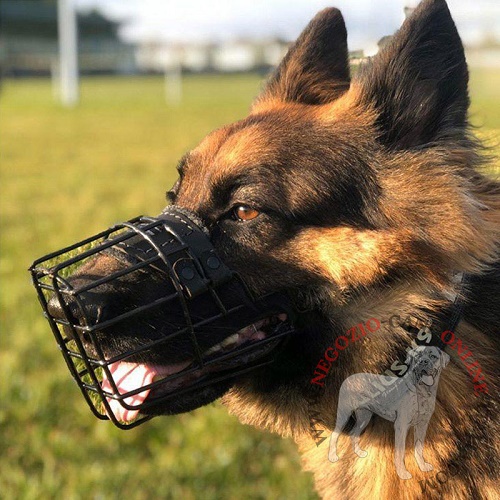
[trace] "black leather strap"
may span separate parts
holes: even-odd
[[[210,286],[217,287],[235,278],[235,273],[228,268],[217,255],[211,243],[208,232],[201,220],[195,215],[182,208],[174,206],[169,206],[157,217],[145,217],[140,220],[141,224],[130,224],[131,237],[109,248],[105,252],[117,259],[130,265],[136,265],[152,259],[150,266],[169,275],[173,274],[188,297],[192,298],[208,290]]]

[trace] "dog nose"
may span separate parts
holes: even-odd
[[[76,312],[76,308],[71,306],[72,301],[67,302],[66,306],[67,311],[70,315],[69,319],[65,310],[57,295],[53,295],[49,300],[47,304],[47,311],[50,317],[54,319],[59,325],[62,325],[62,329],[67,338],[74,339],[73,330],[70,326],[70,324],[80,324],[76,321],[74,311]]]
[[[48,312],[51,317],[57,320],[62,320],[66,319],[66,313],[58,296],[53,295],[50,299],[47,305]],[[74,316],[73,310],[76,312],[76,304],[72,306],[73,301],[66,301],[66,306],[69,312]]]
[[[101,304],[95,300],[95,297],[90,298],[82,293],[77,299],[69,295],[58,296],[54,294],[48,302],[47,309],[50,316],[69,328],[65,329],[67,333],[71,330],[70,325],[79,326],[88,326],[93,325],[100,321],[104,321],[104,312],[106,308]]]

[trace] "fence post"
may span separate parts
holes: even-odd
[[[77,21],[75,8],[73,0],[58,0],[58,23],[59,51],[60,63],[59,67],[60,83],[60,93],[61,101],[64,106],[71,107],[75,106],[79,101],[78,60]]]

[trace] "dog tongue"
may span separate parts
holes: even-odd
[[[153,383],[153,379],[157,372],[152,366],[128,362],[117,362],[109,365],[109,370],[119,392],[122,395]],[[115,417],[119,420],[125,422],[130,422],[134,420],[139,413],[139,409],[130,410],[122,406],[121,401],[107,397],[107,400]],[[123,400],[123,402],[131,406],[139,406],[145,401],[149,394],[151,389],[147,389]],[[113,393],[114,391],[110,382],[106,376],[105,376],[102,382],[102,388],[105,392]]]

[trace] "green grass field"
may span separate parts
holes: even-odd
[[[37,302],[27,270],[33,259],[140,213],[157,214],[165,204],[164,192],[174,183],[176,161],[210,130],[245,115],[260,86],[259,77],[243,76],[185,78],[183,105],[171,109],[164,103],[162,78],[86,79],[82,82],[82,104],[75,110],[63,109],[53,102],[50,82],[45,80],[5,81],[0,92],[1,239],[0,252],[0,397],[0,499],[152,499],[315,498],[310,475],[300,472],[299,456],[293,443],[242,425],[217,404],[178,417],[158,418],[130,432],[119,431],[108,422],[99,422],[91,414],[65,366]],[[500,129],[500,71],[483,71],[472,73],[473,122],[484,126],[484,137],[495,140]]]

